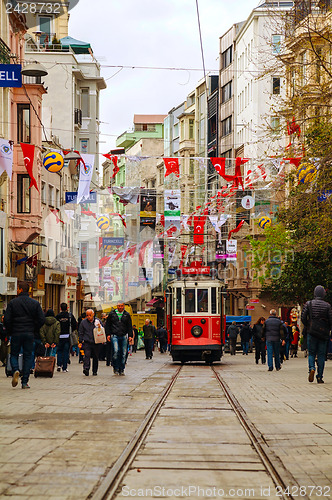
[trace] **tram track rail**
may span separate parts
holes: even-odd
[[[215,367],[209,367],[224,393],[227,400],[238,420],[248,437],[267,474],[271,479],[275,486],[279,488],[279,498],[290,500],[294,500],[298,498],[286,493],[287,489],[294,487],[299,489],[299,484],[293,476],[285,467],[282,462],[266,442],[263,436],[255,426],[229,387]],[[127,472],[128,472],[166,400],[175,384],[184,366],[182,365],[177,368],[170,381],[152,405],[134,435],[112,467],[95,489],[87,498],[93,500],[109,500],[115,497],[118,489]],[[301,495],[301,499],[310,500],[308,496]]]
[[[275,485],[281,487],[280,498],[289,499],[299,498],[291,495],[292,494],[286,495],[284,492],[291,487],[295,487],[300,488],[299,484],[293,476],[284,466],[281,461],[270,447],[266,443],[263,436],[257,429],[246,413],[244,409],[230,389],[226,382],[222,378],[215,368],[211,367],[212,370],[218,382],[222,388],[228,401],[249,438],[259,457]],[[303,499],[310,500],[308,496],[301,496]]]
[[[119,485],[136,456],[144,440],[158,415],[160,409],[167,398],[178,377],[183,366],[178,367],[168,384],[153,404],[134,435],[110,470],[99,485],[98,487],[88,498],[92,500],[98,500],[111,499],[115,494]]]

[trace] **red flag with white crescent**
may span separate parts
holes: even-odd
[[[30,179],[30,183],[29,190],[34,185],[38,192],[39,191],[38,187],[37,182],[33,175],[33,168],[34,156],[35,146],[31,144],[21,143],[20,144],[23,154],[24,159],[25,167],[31,180]]]
[[[199,216],[195,216],[194,219],[194,226],[193,243],[197,245],[204,244],[204,230],[206,219],[206,215],[203,215]]]
[[[173,172],[178,179],[180,175],[179,168],[179,159],[177,158],[164,158],[164,160],[165,168],[166,168],[164,176],[165,178]]]

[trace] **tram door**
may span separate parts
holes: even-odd
[[[166,292],[166,311],[167,317],[166,315],[167,320],[167,324],[166,326],[168,333],[169,338],[168,339],[168,343],[171,344],[172,342],[172,313],[173,291],[171,287],[169,287]]]

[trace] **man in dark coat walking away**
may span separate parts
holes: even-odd
[[[89,373],[91,361],[90,361],[92,356],[92,370],[93,376],[96,376],[98,371],[99,353],[101,344],[96,344],[94,338],[94,329],[100,321],[95,319],[94,312],[91,308],[86,311],[86,318],[80,322],[79,331],[79,341],[82,343],[84,352],[83,367],[83,371],[84,375],[89,376]]]
[[[233,321],[231,325],[228,327],[227,331],[228,339],[229,337],[230,353],[231,355],[235,355],[236,353],[236,346],[238,331],[239,331],[235,321]]]
[[[143,328],[144,338],[143,336],[144,342],[146,357],[146,359],[152,359],[153,353],[154,337],[154,333],[155,329],[149,319],[146,319]]]
[[[262,365],[266,363],[265,340],[264,336],[263,335],[263,326],[265,321],[265,317],[260,317],[254,325],[253,328],[252,333],[253,331],[253,337],[255,345],[255,360],[256,364],[258,364],[260,357],[261,359]]]
[[[249,323],[246,322],[241,328],[240,333],[241,341],[243,349],[243,355],[248,355],[249,349],[249,343],[252,337],[252,330]]]
[[[281,368],[280,359],[280,341],[285,344],[284,338],[285,334],[283,323],[278,317],[275,309],[271,309],[269,318],[267,318],[263,326],[262,332],[264,338],[266,338],[267,351],[268,365],[268,371],[273,371],[273,354],[275,361],[275,367],[278,372]]]
[[[130,315],[125,309],[124,302],[119,301],[116,309],[111,311],[107,318],[105,327],[107,340],[112,342],[112,361],[113,371],[115,375],[125,375],[124,371],[127,357],[128,345],[128,338],[133,337],[132,328],[132,323]]]
[[[162,326],[164,325],[160,325],[156,332],[157,336],[160,346],[160,353],[165,353],[167,350],[167,330]]]
[[[332,323],[332,310],[331,305],[324,300],[326,293],[324,288],[320,285],[315,287],[313,300],[306,303],[301,314],[301,320],[305,327],[307,332],[307,341],[309,353],[308,359],[309,369],[309,382],[313,382],[315,374],[315,359],[317,355],[317,376],[316,374],[317,383],[324,383],[323,376],[327,346],[330,338]]]
[[[15,299],[11,300],[8,305],[4,317],[4,322],[8,335],[11,336],[11,355],[10,359],[13,372],[12,381],[12,386],[16,388],[20,376],[18,358],[21,348],[23,348],[23,361],[22,384],[22,389],[26,389],[30,388],[28,383],[31,365],[31,361],[34,339],[34,332],[39,331],[45,322],[45,317],[39,302],[29,297],[29,284],[26,282],[20,282],[17,289],[18,295]]]

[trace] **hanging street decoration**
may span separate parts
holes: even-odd
[[[25,167],[31,180],[30,183],[29,190],[33,185],[39,193],[37,182],[33,175],[33,166],[34,158],[35,146],[31,144],[24,143],[20,143],[20,144],[23,154],[24,159]]]
[[[90,185],[92,178],[95,156],[92,154],[82,154],[81,156],[83,161],[80,164],[80,172],[78,190],[77,199],[76,203],[78,204],[82,201],[88,200],[90,196]]]
[[[264,229],[270,226],[272,222],[271,218],[267,217],[268,216],[264,216],[260,218],[259,217],[258,224],[259,226]]]
[[[235,229],[230,230],[228,234],[228,240],[230,240],[230,238],[233,233],[237,233],[242,227],[245,221],[244,219],[240,221],[240,222]]]
[[[100,216],[96,221],[97,227],[102,230],[106,230],[108,229],[110,225],[110,221],[108,217],[106,216]]]
[[[13,154],[13,148],[12,141],[5,140],[0,138],[0,176],[5,170],[10,180],[12,177]]]
[[[55,173],[60,172],[64,165],[64,158],[62,154],[60,152],[56,151],[52,151],[45,154],[43,158],[43,165],[46,170],[50,172]]]
[[[64,221],[59,218],[58,214],[60,213],[59,210],[60,209],[52,209],[50,210],[53,215],[54,215],[56,219],[56,223],[59,224],[61,222],[63,225],[64,223]]]
[[[165,178],[173,172],[178,179],[180,177],[179,164],[179,159],[177,158],[164,158],[165,170],[164,178],[165,176]]]
[[[114,155],[108,154],[103,154],[103,156],[112,161],[114,167],[113,170],[112,179],[114,179],[116,175],[120,170],[118,166],[118,157]]]

